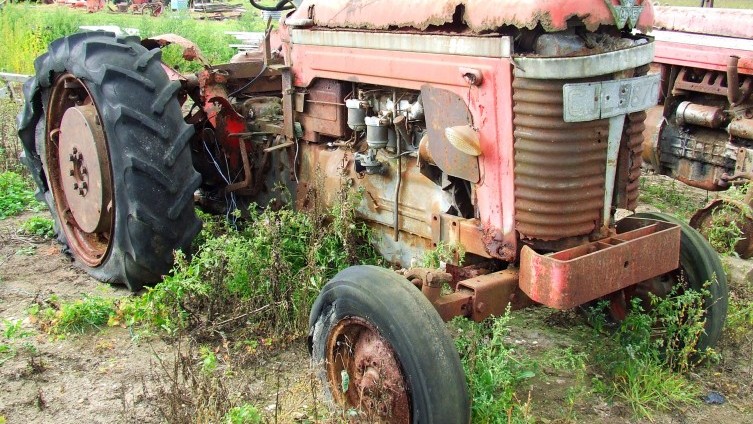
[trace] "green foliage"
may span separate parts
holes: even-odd
[[[65,303],[53,303],[49,306],[44,308],[34,307],[29,310],[30,315],[39,321],[41,328],[48,333],[59,336],[63,336],[74,333],[82,333],[94,329],[98,329],[108,324],[108,320],[114,315],[117,307],[116,299],[85,295],[81,299]]]
[[[734,186],[725,193],[724,200],[720,207],[713,210],[710,225],[705,228],[700,229],[711,245],[715,250],[721,254],[732,255],[737,255],[735,251],[735,245],[745,237],[741,228],[744,226],[747,217],[753,216],[753,212],[750,207],[746,204],[745,199],[746,194],[749,187],[746,185],[742,187]]]
[[[9,171],[0,173],[0,220],[8,217],[17,215],[27,210],[41,210],[42,206],[34,197],[34,193],[29,182],[25,180],[22,176],[14,172]]]
[[[262,420],[261,414],[255,406],[248,404],[244,404],[232,408],[225,414],[224,421],[227,424],[260,424]]]
[[[47,238],[52,238],[55,234],[53,227],[53,220],[45,217],[34,216],[28,219],[21,225],[20,230],[23,233],[29,235],[34,235]]]
[[[640,179],[640,202],[648,204],[655,207],[661,211],[672,214],[686,221],[694,214],[697,209],[703,206],[705,199],[691,197],[687,192],[688,188],[674,180],[668,181],[660,180],[654,181],[642,176]]]
[[[704,300],[708,295],[708,290],[698,291],[673,289],[669,295],[663,298],[652,296],[648,310],[644,310],[639,298],[632,299],[630,311],[625,320],[616,327],[608,343],[594,350],[594,362],[601,370],[601,374],[594,378],[593,383],[595,391],[613,399],[622,400],[630,406],[636,415],[650,419],[654,411],[663,411],[698,402],[699,388],[684,376],[691,368],[706,359],[713,359],[716,355],[711,349],[699,351],[696,346],[705,329]],[[603,330],[608,322],[604,315],[597,313],[592,317],[596,330]],[[594,311],[603,311],[607,305],[600,305]]]
[[[226,35],[224,31],[261,31],[265,26],[257,16],[251,13],[242,20],[230,20],[221,22],[196,20],[185,14],[168,12],[157,18],[143,15],[115,14],[103,12],[90,14],[77,10],[59,7],[40,7],[23,4],[7,4],[0,12],[0,37],[3,41],[0,45],[0,63],[5,71],[29,74],[34,74],[33,64],[35,58],[45,52],[49,43],[58,38],[78,32],[80,26],[114,25],[123,28],[135,28],[139,30],[141,38],[169,33],[175,33],[196,42],[203,54],[213,63],[222,63],[228,61],[235,51],[228,45],[234,41],[233,36]],[[200,68],[200,64],[183,60],[180,48],[171,47],[163,53],[166,63],[185,71],[193,71]]]
[[[520,362],[515,356],[512,349],[505,344],[504,339],[509,332],[508,325],[510,318],[509,311],[504,316],[487,320],[481,323],[476,323],[463,318],[457,318],[450,322],[466,375],[472,397],[472,422],[490,423],[532,422],[530,415],[530,402],[521,402],[517,394],[517,390],[522,382],[535,376],[531,368]]]
[[[201,360],[201,371],[207,374],[211,374],[217,369],[218,365],[218,360],[217,356],[211,347],[205,345],[200,347],[199,353]]]
[[[2,332],[2,343],[0,343],[0,365],[17,355],[19,351],[18,340],[29,337],[32,333],[23,329],[21,320],[11,320],[3,319],[2,323],[4,328]],[[21,351],[33,352],[36,348],[29,343],[21,343]]]
[[[342,269],[355,263],[378,263],[377,255],[369,243],[368,227],[355,221],[355,208],[360,200],[360,194],[344,186],[340,199],[332,209],[326,210],[317,207],[307,212],[268,208],[261,212],[253,206],[246,217],[238,222],[238,228],[232,228],[225,222],[209,218],[198,238],[198,249],[190,259],[181,254],[177,254],[175,268],[163,281],[140,297],[122,304],[115,322],[173,333],[188,327],[207,327],[215,325],[245,325],[246,329],[263,331],[272,337],[296,335],[307,331],[309,309],[324,283]]]
[[[21,103],[8,99],[0,99],[0,172],[11,171],[23,175],[28,175],[25,167],[20,163],[19,159],[22,149],[17,133],[16,124],[16,116],[19,112],[21,108]],[[15,93],[20,94],[20,86],[17,86],[18,90]]]
[[[440,268],[443,262],[452,262],[456,259],[458,264],[462,264],[466,253],[462,245],[454,244],[449,244],[443,241],[442,240],[433,250],[425,251],[421,266],[427,268]]]
[[[753,301],[749,299],[742,299],[733,297],[730,298],[728,314],[725,329],[725,335],[734,342],[739,343],[743,342],[746,337],[750,337],[753,330]],[[753,339],[748,340],[753,342]]]
[[[5,328],[3,332],[3,336],[7,339],[10,340],[28,337],[31,333],[21,328],[22,322],[21,320],[14,320],[14,321],[3,319],[3,325]]]

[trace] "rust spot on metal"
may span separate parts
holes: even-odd
[[[548,255],[540,255],[526,245],[521,252],[520,271],[520,287],[532,300],[557,309],[569,309],[638,283],[675,270],[679,267],[680,227],[671,223],[632,218],[627,218],[621,221],[616,235],[594,242]]]
[[[411,407],[408,386],[390,342],[383,338],[376,327],[366,320],[359,317],[347,317],[337,323],[328,336],[327,343],[326,371],[332,395],[338,403],[347,405],[363,412],[370,419],[375,419],[379,422],[402,423],[409,423],[411,418]],[[349,382],[342,383],[346,375]]]
[[[428,136],[426,148],[428,155],[436,166],[448,174],[477,184],[480,179],[480,174],[478,158],[461,151],[452,145],[445,134],[445,129],[449,127],[471,125],[472,119],[466,102],[458,95],[450,91],[426,85],[422,87],[421,94],[425,111]]]
[[[603,209],[608,129],[608,120],[602,120],[579,123],[564,123],[563,118],[563,100],[562,87],[568,81],[556,80],[537,80],[516,78],[513,83],[515,154],[516,227],[521,237],[543,240],[552,240],[589,234],[596,229]]]

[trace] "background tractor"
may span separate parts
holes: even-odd
[[[735,185],[748,184],[753,176],[753,98],[753,33],[747,24],[753,16],[750,10],[702,8],[658,7],[654,34],[657,46],[655,62],[662,76],[661,107],[652,110],[650,121],[650,134],[645,140],[644,159],[657,173],[668,175],[691,186],[711,191],[723,191]],[[753,192],[749,192],[743,199],[716,199],[695,214],[689,223],[706,235],[711,229],[713,221],[732,223],[738,227],[741,236],[733,245],[737,254],[744,258],[753,257],[753,214],[751,210]]]
[[[285,202],[304,209],[316,201],[334,204],[343,185],[363,191],[358,216],[372,227],[379,252],[403,273],[365,265],[345,269],[324,286],[310,313],[309,348],[329,398],[388,422],[468,422],[469,398],[460,360],[443,322],[461,315],[477,321],[534,303],[565,310],[605,299],[612,319],[623,320],[631,304],[685,289],[706,289],[706,324],[700,347],[713,346],[720,336],[727,309],[727,283],[718,256],[695,229],[662,214],[634,214],[616,221],[617,209],[636,209],[646,109],[656,104],[662,76],[648,72],[656,44],[644,33],[653,26],[653,9],[649,1],[517,1],[422,0],[418,1],[284,0],[269,9],[285,11],[278,30],[268,32],[260,53],[241,55],[233,63],[211,65],[190,41],[170,35],[144,40],[98,32],[80,33],[55,41],[35,63],[36,76],[25,85],[26,104],[18,122],[26,163],[53,215],[60,240],[81,267],[100,280],[125,284],[135,291],[170,271],[174,249],[187,249],[200,228],[194,204],[219,211]],[[160,62],[160,46],[183,45],[184,55],[205,65],[199,73],[183,75]],[[410,267],[416,258],[443,245],[455,251],[443,270]]]

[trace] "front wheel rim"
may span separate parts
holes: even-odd
[[[362,412],[367,418],[394,423],[410,423],[411,403],[407,382],[393,349],[389,342],[381,335],[373,324],[360,317],[346,317],[337,323],[327,337],[326,346],[326,370],[331,392],[338,403]]]

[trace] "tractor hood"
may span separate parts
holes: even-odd
[[[645,32],[651,29],[654,18],[653,8],[649,0],[409,0],[304,0],[300,7],[290,16],[295,20],[313,19],[314,25],[319,27],[382,30],[405,28],[424,30],[430,27],[454,24],[467,27],[471,32],[478,33],[494,31],[503,26],[533,29],[539,24],[548,32],[566,30],[571,19],[580,20],[591,32],[601,25],[635,27]]]

